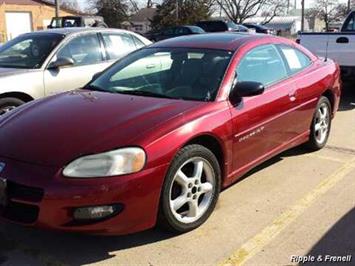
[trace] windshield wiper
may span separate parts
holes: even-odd
[[[115,93],[125,94],[130,95],[142,96],[155,97],[160,98],[175,99],[175,98],[162,94],[157,93],[153,92],[145,91],[140,91],[128,90],[126,91],[115,91]]]
[[[83,88],[86,89],[94,91],[106,92],[110,93],[108,92],[112,93],[111,92],[99,86],[95,85],[88,85]]]

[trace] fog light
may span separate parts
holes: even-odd
[[[73,215],[75,220],[98,220],[108,218],[113,216],[122,210],[122,207],[119,205],[109,205],[107,206],[95,206],[91,207],[79,208],[75,210]]]

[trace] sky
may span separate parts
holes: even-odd
[[[305,4],[306,8],[308,8],[312,7],[313,3],[314,5],[315,0],[305,0]],[[301,8],[301,1],[303,0],[297,0],[297,8]],[[341,3],[347,3],[347,0],[338,0],[340,4]],[[293,1],[295,0],[290,0]]]
[[[312,7],[312,6],[316,0],[305,0],[306,9],[307,8]],[[87,2],[87,0],[76,0],[80,5],[81,7],[85,7]],[[143,6],[145,5],[147,1],[145,0],[137,0],[141,6]],[[301,1],[303,0],[296,0],[297,4],[297,8],[300,8],[301,6]],[[337,0],[341,3],[345,3],[348,1],[346,0]],[[156,0],[153,2],[159,2],[162,0]],[[292,4],[293,4],[295,0],[290,0]],[[76,1],[74,0],[66,0],[69,1]]]

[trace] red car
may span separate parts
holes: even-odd
[[[0,193],[1,217],[14,222],[42,228],[98,234],[126,234],[147,229],[159,224],[178,232],[186,232],[199,226],[207,220],[215,206],[220,192],[254,167],[281,152],[304,143],[314,151],[325,146],[330,132],[331,122],[338,108],[340,94],[339,67],[332,61],[318,58],[294,42],[272,36],[231,33],[218,33],[170,39],[132,53],[102,73],[83,89],[54,96],[27,104],[0,118]]]

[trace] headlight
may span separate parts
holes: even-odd
[[[86,156],[80,158],[75,160],[68,165],[63,171],[63,175],[67,177],[80,178],[105,177],[115,176],[120,175],[129,174],[138,172],[142,170],[145,164],[146,160],[146,156],[144,150],[140,148],[124,148],[104,153]]]

